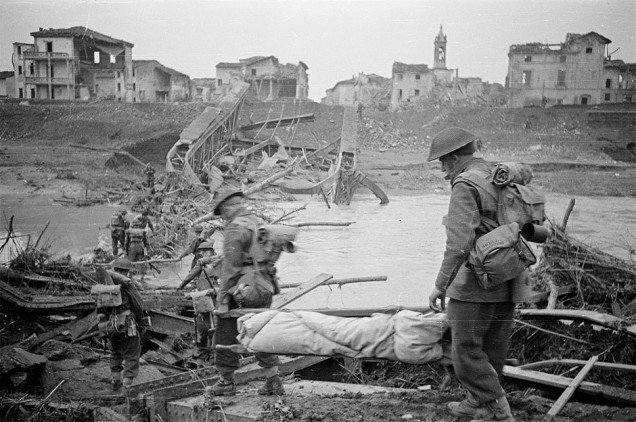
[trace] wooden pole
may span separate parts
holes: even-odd
[[[386,276],[369,276],[367,277],[360,277],[340,279],[333,279],[326,282],[322,283],[322,285],[340,285],[356,283],[365,282],[385,281],[389,278]],[[288,283],[280,286],[281,289],[297,287],[305,283]]]
[[[572,381],[566,389],[548,412],[546,418],[546,422],[551,422],[562,409],[583,381],[586,376],[599,358],[598,354],[589,359],[586,364],[583,368]]]

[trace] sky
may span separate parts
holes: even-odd
[[[611,40],[609,48],[613,58],[636,64],[636,0],[309,0],[0,0],[0,70],[12,70],[12,42],[34,42],[30,33],[42,28],[65,28],[82,25],[100,33],[133,43],[133,60],[155,60],[193,78],[215,78],[215,66],[220,62],[234,62],[253,56],[276,56],[282,64],[304,62],[309,68],[309,97],[317,102],[338,82],[362,73],[390,77],[393,62],[433,65],[434,40],[441,26],[447,37],[446,67],[457,69],[460,77],[479,77],[488,82],[504,84],[508,63],[507,54],[511,45],[538,42],[556,44],[563,42],[567,33],[583,34],[594,31]]]

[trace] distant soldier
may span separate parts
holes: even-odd
[[[362,103],[363,102],[358,102],[357,109],[359,120],[361,120],[362,119],[362,115],[364,107]]]
[[[149,217],[150,211],[147,209],[142,212],[142,213],[140,217],[139,216],[141,223],[141,228],[145,229],[147,227],[151,228],[149,229],[154,232],[154,227],[151,220]]]
[[[146,176],[146,186],[149,188],[153,188],[155,184],[155,169],[149,164],[147,164],[144,170],[144,172]]]
[[[191,270],[197,263],[198,259],[200,259],[202,255],[198,247],[206,240],[206,238],[203,233],[203,227],[197,224],[193,228],[195,235],[195,239],[191,241],[187,248],[177,257],[182,260],[185,257],[190,254],[194,254],[191,265]]]
[[[220,270],[221,257],[215,256],[213,243],[209,241],[204,241],[197,247],[196,253],[201,257],[192,261],[195,263],[178,288],[178,291],[182,289],[195,279],[197,279],[196,285],[197,291],[209,291],[214,297],[218,286],[218,279],[217,274]],[[205,360],[210,357],[211,330],[213,329],[212,308],[206,309],[197,309],[195,305],[196,320],[195,318],[196,343],[197,349],[194,357],[200,359]]]
[[[119,251],[119,245],[125,252],[125,233],[129,226],[129,224],[125,217],[128,211],[124,210],[120,210],[113,213],[110,223],[111,236],[113,255],[117,258]]]
[[[128,258],[131,262],[135,262],[144,260],[146,253],[151,254],[151,249],[148,240],[146,231],[142,226],[141,216],[136,216],[132,223],[132,227],[126,231],[126,240],[125,245]]]

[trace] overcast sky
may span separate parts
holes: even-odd
[[[393,62],[433,65],[434,39],[442,25],[447,38],[447,68],[459,68],[459,77],[481,77],[484,81],[504,83],[508,62],[507,55],[510,45],[540,42],[557,44],[564,41],[567,33],[583,34],[594,31],[610,39],[609,52],[619,48],[611,57],[631,63],[636,62],[636,0],[377,0],[373,1],[279,0],[34,0],[0,0],[0,70],[12,70],[12,42],[34,42],[30,34],[40,28],[65,28],[82,25],[104,34],[133,43],[133,59],[154,59],[193,78],[215,77],[215,65],[220,62],[233,62],[256,55],[276,56],[280,62],[297,64],[301,60],[309,66],[309,97],[318,102],[335,83],[363,72],[390,77]]]

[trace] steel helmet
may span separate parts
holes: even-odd
[[[114,269],[124,269],[129,271],[133,270],[133,266],[130,260],[126,258],[119,258],[114,261],[113,266]]]
[[[207,242],[202,242],[197,248],[197,250],[213,250],[214,248],[214,244],[211,242],[205,241]]]
[[[469,144],[478,139],[478,137],[471,133],[463,129],[456,127],[451,127],[441,131],[433,138],[430,149],[428,161],[432,161],[461,148]]]
[[[203,227],[200,225],[198,224],[193,226],[193,231],[196,233],[201,233],[203,231]]]
[[[230,188],[219,192],[215,203],[213,207],[213,211],[214,215],[220,215],[220,205],[221,205],[230,198],[235,196],[244,197],[243,192],[239,189],[234,188]]]
[[[123,209],[118,212],[122,215],[126,215],[127,214],[127,210]]]

